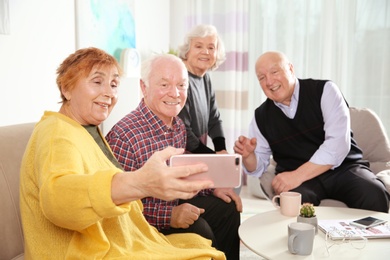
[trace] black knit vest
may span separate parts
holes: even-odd
[[[326,81],[327,80],[299,79],[300,88],[299,93],[299,99],[296,113],[293,119],[288,118],[281,109],[276,106],[272,100],[268,99],[255,110],[255,119],[260,131],[269,143],[274,159],[277,163],[276,172],[290,171],[294,170],[309,160],[325,139],[324,124],[321,108],[321,98]],[[356,144],[351,131],[351,148],[343,163],[354,161],[362,159],[362,151]]]

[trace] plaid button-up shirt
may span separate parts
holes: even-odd
[[[133,171],[141,168],[154,152],[162,150],[168,146],[172,146],[176,148],[186,148],[186,134],[185,125],[179,117],[173,118],[172,128],[168,128],[145,104],[143,99],[137,108],[123,118],[111,129],[106,138],[115,156],[125,171]],[[142,199],[144,209],[143,213],[149,223],[159,229],[169,229],[170,225],[171,215],[173,207],[178,205],[179,200],[166,201],[156,198],[148,197]],[[198,195],[204,196],[212,193],[212,190],[203,190]]]

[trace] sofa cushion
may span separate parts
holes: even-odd
[[[24,260],[24,253],[21,254],[11,259],[12,260]]]
[[[390,143],[388,138],[384,127],[380,119],[372,110],[365,108],[358,108],[350,107],[351,125],[351,129],[353,129],[354,137],[357,141],[358,145],[362,148],[364,158],[371,162],[371,166],[372,170],[376,173],[381,170],[382,165],[386,165],[386,164],[390,159]],[[382,162],[382,164],[373,165],[372,161],[373,162]]]
[[[13,193],[14,188],[15,184],[10,183],[15,180],[9,180],[7,175],[5,173],[4,168],[2,163],[0,163],[0,196],[1,200],[0,229],[1,234],[0,237],[0,255],[5,254],[8,250],[9,254],[6,256],[13,256],[15,251],[15,253],[23,251],[23,238],[22,229],[19,210],[18,200]],[[11,259],[9,258],[0,258],[3,259]]]
[[[22,124],[0,127],[0,201],[0,259],[13,259],[16,257],[22,257],[24,250],[24,244],[19,206],[19,183],[20,167],[25,148],[35,125],[34,123],[29,123],[25,124]],[[19,260],[24,258],[15,258]]]
[[[386,170],[379,172],[376,176],[383,182],[385,186],[389,193],[390,193],[390,170]]]

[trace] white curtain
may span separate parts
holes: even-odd
[[[10,34],[10,27],[9,6],[9,0],[0,0],[0,34]]]
[[[248,125],[253,116],[253,112],[265,99],[255,76],[254,65],[258,55],[269,50],[278,50],[286,53],[293,63],[298,77],[309,78],[330,79],[339,86],[350,106],[371,108],[381,117],[389,135],[390,131],[390,0],[346,0],[342,1],[332,0],[242,0],[171,0],[171,37],[174,49],[182,40],[186,31],[194,25],[200,23],[211,23],[217,27],[225,43],[228,56],[224,66],[211,74],[226,133],[228,149],[230,152],[236,138],[241,134],[246,134]]]
[[[320,78],[333,80],[339,86],[350,106],[367,107],[378,113],[386,127],[388,134],[390,129],[390,0],[346,0],[342,1],[330,0],[296,0],[292,1],[274,0],[251,0],[250,5],[250,44],[249,53],[257,55],[268,50],[279,50],[285,52],[291,59],[295,66],[297,76],[304,78]],[[252,77],[253,86],[257,84],[256,79]],[[252,108],[259,104],[255,101]],[[254,64],[254,59],[249,63]]]

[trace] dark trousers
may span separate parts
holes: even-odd
[[[388,213],[389,211],[389,200],[390,196],[384,185],[367,166],[365,163],[352,163],[340,166],[334,170],[330,170],[312,179],[305,182],[300,186],[292,190],[302,194],[302,203],[307,202],[313,203],[315,206],[319,205],[322,199],[335,199],[343,202],[349,207],[383,212]]]
[[[168,230],[159,231],[166,235],[174,233],[187,233],[189,232],[196,233],[208,239],[212,240],[212,245],[219,250],[224,252],[228,260],[238,260],[239,256],[240,240],[238,234],[238,229],[241,221],[240,214],[236,209],[235,202],[227,203],[216,197],[212,196],[199,196],[188,200],[181,200],[180,203],[189,203],[205,210],[205,211],[194,224],[187,229],[176,229],[172,228]]]

